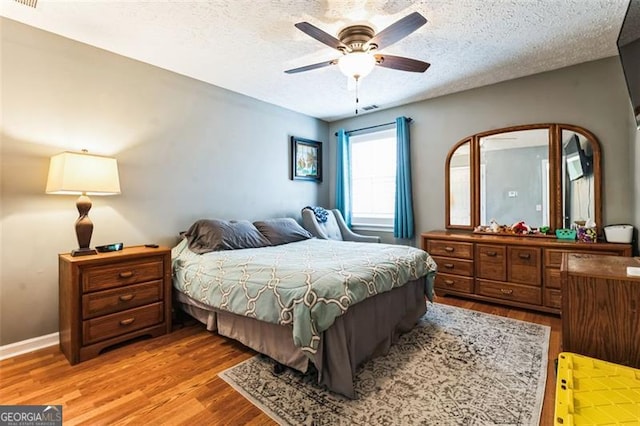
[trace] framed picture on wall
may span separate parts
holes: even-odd
[[[309,180],[318,182],[322,182],[322,143],[317,141],[291,136],[291,180]]]

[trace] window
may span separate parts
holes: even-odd
[[[394,220],[396,168],[396,132],[395,127],[393,129],[352,136],[350,137],[351,149],[352,206],[352,223],[357,229],[372,228],[378,229],[383,228],[392,229]]]

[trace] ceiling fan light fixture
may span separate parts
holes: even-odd
[[[371,54],[367,52],[352,52],[339,58],[338,63],[339,70],[346,76],[355,78],[357,80],[366,76],[372,71],[376,63],[375,57]]]

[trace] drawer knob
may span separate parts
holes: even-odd
[[[453,269],[454,267],[454,265],[450,263],[445,263],[443,266],[448,269]]]
[[[452,280],[447,280],[449,279],[445,280],[444,279],[444,283],[449,286],[452,286],[456,283]]]
[[[447,246],[447,247],[444,248],[445,251],[451,253],[452,251],[453,253],[455,249],[452,247]]]
[[[119,296],[119,300],[124,302],[132,300],[134,297],[134,295],[132,294],[125,294],[127,295],[123,295]]]
[[[503,294],[507,295],[511,295],[513,293],[513,289],[500,289],[500,292]]]
[[[119,277],[124,279],[129,278],[130,278],[135,274],[131,271],[127,271],[125,272],[121,272],[119,273]]]
[[[530,253],[520,253],[519,256],[522,259],[530,259],[531,257]]]
[[[122,326],[126,326],[132,324],[135,320],[135,318],[133,316],[132,318],[128,318],[120,321],[120,325]]]
[[[495,257],[497,256],[497,252],[493,251],[488,251],[487,250],[486,255],[490,257]]]

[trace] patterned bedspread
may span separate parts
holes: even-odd
[[[196,254],[187,249],[186,239],[173,249],[173,284],[176,289],[192,298],[215,308],[281,325],[292,325],[294,343],[304,351],[314,354],[317,350],[321,332],[330,327],[336,318],[344,313],[350,306],[367,298],[403,285],[407,282],[427,276],[425,294],[431,299],[433,292],[432,283],[436,268],[435,262],[425,251],[407,246],[314,239],[263,248],[218,251],[204,254]]]

